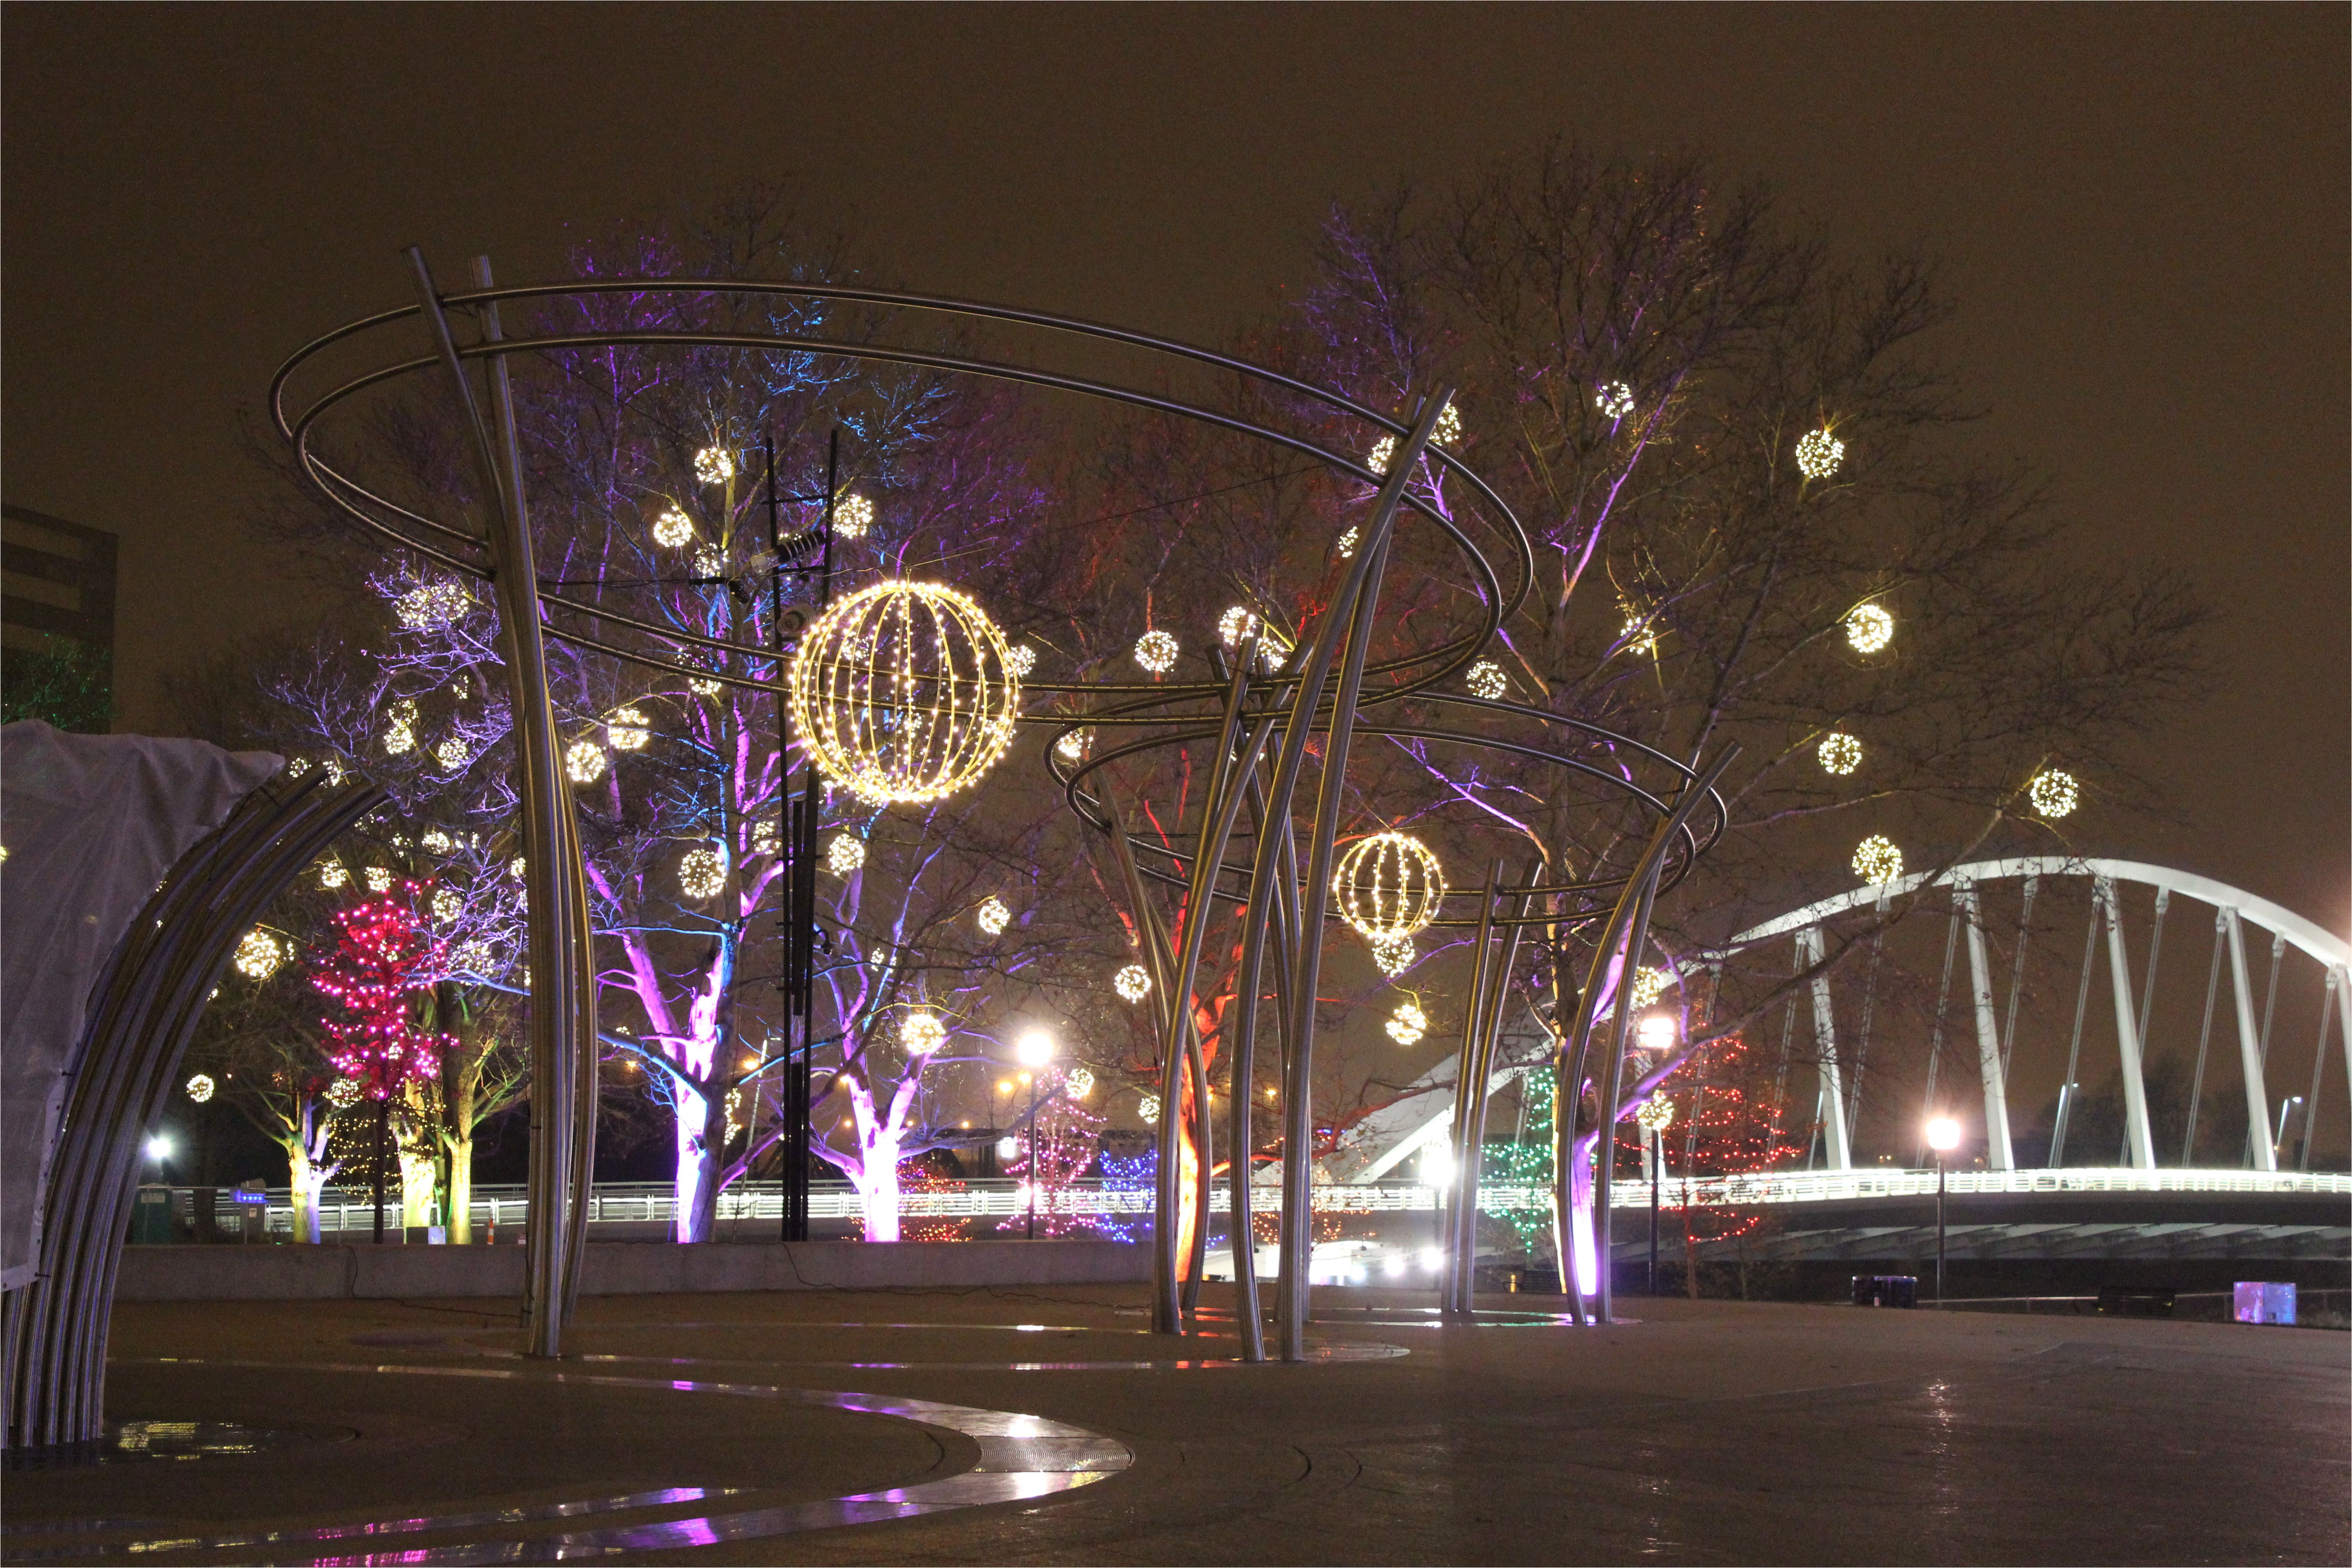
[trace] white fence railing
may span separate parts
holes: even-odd
[[[2323,1194],[2352,1197],[2352,1173],[2182,1169],[2082,1168],[1948,1172],[1947,1191],[1955,1194],[2034,1194],[2127,1192],[2247,1194]],[[1740,1206],[1931,1196],[1937,1187],[1934,1171],[1883,1170],[1776,1172],[1727,1177],[1665,1178],[1660,1196],[1666,1204]],[[1017,1184],[1000,1179],[973,1181],[950,1190],[902,1191],[898,1210],[905,1218],[1003,1218],[1025,1213],[1028,1195]],[[1334,1214],[1428,1212],[1439,1206],[1442,1190],[1415,1184],[1396,1183],[1360,1185],[1323,1184],[1312,1189],[1315,1209]],[[590,1224],[669,1224],[675,1220],[674,1192],[667,1183],[600,1184],[590,1199]],[[1110,1188],[1087,1181],[1039,1194],[1039,1213],[1069,1215],[1148,1215],[1153,1199],[1148,1187]],[[477,1187],[472,1194],[471,1220],[478,1237],[492,1226],[520,1228],[528,1211],[521,1187]],[[782,1196],[773,1189],[736,1187],[719,1195],[719,1226],[782,1218]],[[1480,1189],[1481,1212],[1499,1214],[1549,1209],[1549,1190],[1541,1186],[1486,1183]],[[334,1191],[320,1207],[321,1232],[373,1231],[373,1205]],[[811,1192],[811,1218],[837,1221],[863,1217],[863,1205],[854,1187],[828,1184]],[[1614,1207],[1646,1207],[1650,1195],[1646,1182],[1620,1180],[1613,1185]],[[291,1232],[292,1215],[287,1192],[270,1192],[268,1226],[272,1233]],[[1227,1213],[1229,1192],[1222,1181],[1213,1190],[1213,1213]],[[398,1225],[396,1202],[387,1204],[387,1221]],[[1261,1205],[1271,1210],[1276,1201],[1269,1188]]]

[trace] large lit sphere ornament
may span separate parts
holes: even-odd
[[[411,629],[432,629],[445,626],[463,617],[472,605],[472,595],[464,583],[454,578],[424,583],[400,596],[395,603],[396,616],[403,626]]]
[[[1481,660],[1471,666],[1465,677],[1465,686],[1472,695],[1485,700],[1498,700],[1504,696],[1507,689],[1507,679],[1500,665],[1492,660]]]
[[[1873,834],[1860,842],[1852,860],[1852,868],[1864,882],[1874,885],[1883,885],[1897,880],[1903,874],[1903,857],[1899,847],[1885,836]]]
[[[593,784],[602,777],[607,768],[604,750],[592,741],[583,739],[574,742],[567,750],[565,760],[566,773],[573,783],[583,784]]]
[[[1088,727],[1082,727],[1064,733],[1055,743],[1055,752],[1065,760],[1075,763],[1084,760],[1090,744],[1092,730]]]
[[[285,946],[270,933],[257,928],[241,938],[234,956],[234,966],[243,974],[254,980],[267,979],[278,967],[288,954]]]
[[[1878,605],[1866,604],[1854,608],[1844,619],[1848,642],[1856,651],[1867,654],[1881,650],[1890,643],[1895,632],[1895,621],[1890,612]]]
[[[1012,911],[1001,898],[992,895],[982,902],[976,912],[976,922],[984,933],[992,937],[1002,934],[1007,928],[1012,919]]]
[[[1664,968],[1645,966],[1636,970],[1632,982],[1632,1005],[1644,1008],[1664,993],[1671,977]]]
[[[1259,626],[1259,617],[1246,606],[1234,605],[1228,608],[1219,619],[1218,631],[1222,643],[1228,647],[1236,647]]]
[[[1383,436],[1368,450],[1365,466],[1377,474],[1385,475],[1396,451],[1396,438],[1391,436]]]
[[[1810,432],[1799,440],[1796,448],[1796,464],[1805,479],[1821,480],[1832,477],[1841,465],[1844,449],[1843,442],[1832,437],[1825,427]]]
[[[214,1097],[216,1086],[214,1079],[207,1075],[200,1073],[192,1077],[185,1085],[185,1092],[191,1100],[199,1104],[205,1103]]]
[[[341,889],[348,883],[349,876],[346,868],[340,861],[329,860],[320,864],[318,879],[321,889],[331,890]]]
[[[1385,1025],[1386,1031],[1398,1044],[1409,1047],[1418,1042],[1427,1032],[1429,1021],[1424,1012],[1412,999],[1401,1003]]]
[[[1627,384],[1618,381],[1602,384],[1596,388],[1595,402],[1601,414],[1612,420],[1621,420],[1633,412],[1635,405],[1633,391]]]
[[[1634,1113],[1637,1123],[1654,1132],[1662,1131],[1673,1121],[1675,1111],[1672,1101],[1663,1089],[1657,1089],[1637,1108]]]
[[[1375,963],[1383,974],[1392,979],[1402,974],[1413,965],[1418,956],[1416,946],[1410,937],[1373,939],[1370,943],[1370,951]]]
[[[616,710],[606,721],[607,741],[616,751],[635,751],[643,749],[651,736],[650,722],[643,711],[635,706],[625,706]]]
[[[1433,921],[1445,889],[1438,858],[1413,836],[1391,830],[1371,835],[1351,845],[1334,873],[1332,888],[1341,919],[1367,938],[1376,942],[1410,938]]]
[[[793,726],[830,780],[869,804],[921,803],[941,799],[978,782],[1000,759],[1012,738],[1020,703],[1020,679],[1001,631],[972,598],[943,584],[888,580],[869,585],[830,608],[803,636],[789,676]]]
[[[735,464],[731,454],[715,445],[699,450],[693,460],[697,479],[707,484],[723,483],[734,475]]]
[[[652,527],[652,537],[657,544],[667,548],[682,548],[694,538],[694,526],[689,517],[681,510],[674,506],[664,510],[656,520]]]
[[[1027,644],[1012,646],[1007,656],[1008,664],[1015,675],[1025,678],[1033,671],[1036,664],[1038,656],[1034,647]]]
[[[355,1078],[339,1078],[325,1089],[324,1096],[329,1103],[338,1109],[347,1109],[356,1104],[362,1096],[362,1086]]]
[[[1134,655],[1137,663],[1148,672],[1157,675],[1164,673],[1174,666],[1178,657],[1179,646],[1174,637],[1164,630],[1153,629],[1143,634],[1135,645]]]
[[[1160,1099],[1158,1095],[1147,1094],[1141,1097],[1139,1105],[1139,1118],[1147,1125],[1156,1125],[1160,1120],[1162,1107]]]
[[[708,899],[719,893],[726,883],[726,868],[723,857],[715,847],[705,845],[688,849],[680,858],[677,874],[680,888],[691,899]]]
[[[2029,798],[2035,813],[2044,818],[2053,820],[2063,817],[2073,812],[2079,803],[2079,787],[2076,779],[2070,773],[2062,770],[2047,769],[2035,775],[2029,787]]]
[[[1113,984],[1114,991],[1125,1001],[1130,1004],[1139,1004],[1151,991],[1151,982],[1149,973],[1140,963],[1131,963],[1121,968],[1114,977]]]
[[[1360,531],[1359,527],[1351,526],[1337,538],[1335,548],[1339,559],[1352,559],[1360,537]]]
[[[833,519],[833,531],[837,536],[846,539],[865,538],[871,531],[875,519],[875,508],[869,500],[855,492],[843,496],[835,504]]]
[[[1842,776],[1853,773],[1863,757],[1863,745],[1855,736],[1843,731],[1833,731],[1822,741],[1817,753],[1821,765],[1827,773]]]
[[[910,1010],[899,1026],[899,1037],[902,1047],[909,1056],[923,1057],[930,1055],[945,1044],[948,1036],[946,1027],[937,1016],[927,1010]]]
[[[827,867],[837,876],[846,877],[862,868],[866,859],[866,848],[864,841],[851,835],[844,834],[836,837],[827,847]]]
[[[1065,1079],[1065,1085],[1072,1099],[1084,1099],[1090,1095],[1096,1082],[1095,1077],[1088,1068],[1079,1066],[1070,1069]]]

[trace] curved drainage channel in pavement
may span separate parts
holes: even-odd
[[[1134,1455],[1124,1444],[1090,1430],[1030,1415],[913,1399],[767,1385],[467,1367],[139,1357],[141,1363],[262,1371],[541,1380],[591,1386],[666,1390],[766,1399],[892,1417],[946,1429],[971,1439],[981,1453],[977,1463],[961,1473],[904,1487],[805,1503],[701,1513],[689,1517],[530,1535],[501,1533],[465,1542],[320,1556],[306,1549],[339,1541],[448,1532],[704,1502],[740,1494],[740,1489],[685,1488],[493,1510],[345,1522],[326,1527],[72,1544],[29,1551],[12,1545],[10,1562],[96,1559],[232,1550],[256,1552],[242,1560],[257,1563],[435,1564],[541,1563],[626,1556],[892,1520],[1044,1497],[1089,1484],[1130,1468]],[[24,1538],[82,1534],[110,1529],[108,1521],[67,1520],[24,1524]]]

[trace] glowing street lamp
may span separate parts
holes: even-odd
[[[1929,1119],[1925,1127],[1925,1141],[1935,1154],[1937,1177],[1937,1204],[1936,1300],[1940,1304],[1944,1299],[1946,1259],[1946,1156],[1960,1146],[1963,1130],[1955,1119],[1945,1115]]]
[[[1053,1037],[1043,1030],[1032,1029],[1021,1036],[1015,1043],[1014,1055],[1018,1064],[1033,1070],[1027,1075],[1030,1088],[1028,1118],[1027,1239],[1035,1239],[1036,1217],[1036,1197],[1039,1172],[1037,1151],[1036,1100],[1037,1083],[1043,1068],[1051,1063],[1056,1051]]]

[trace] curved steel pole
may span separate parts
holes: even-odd
[[[1615,1128],[1620,1119],[1625,1045],[1632,1009],[1631,990],[1646,942],[1661,859],[1641,884],[1640,897],[1627,939],[1608,1035],[1608,1071],[1597,1136],[1593,1225],[1596,1268],[1596,1316],[1601,1324],[1612,1322],[1613,1296],[1612,1224]]]
[[[1455,1152],[1456,1207],[1460,1215],[1457,1261],[1452,1265],[1453,1310],[1465,1316],[1474,1310],[1477,1202],[1483,1176],[1483,1152],[1492,1074],[1503,1013],[1508,1001],[1510,977],[1515,968],[1528,898],[1522,893],[1512,905],[1512,920],[1504,929],[1501,948],[1478,994],[1479,1017],[1476,1030],[1468,1036],[1466,1082],[1475,1086],[1467,1106],[1460,1148]],[[1539,858],[1532,862],[1521,885],[1533,885],[1542,866]],[[1499,883],[1502,863],[1497,859],[1493,868],[1494,879]]]
[[[1468,1129],[1474,1100],[1483,1102],[1485,1082],[1476,1070],[1492,953],[1493,914],[1504,868],[1501,858],[1491,859],[1483,888],[1468,1000],[1465,1007],[1461,1043],[1456,1055],[1456,1092],[1450,1134],[1452,1192],[1443,1214],[1444,1261],[1438,1289],[1441,1314],[1451,1315],[1465,1310],[1469,1292],[1461,1277],[1466,1271],[1464,1214],[1466,1207],[1475,1215],[1475,1194],[1470,1193]],[[1467,1227],[1475,1245],[1475,1216]]]
[[[1234,1037],[1230,1066],[1229,1231],[1234,1238],[1235,1311],[1244,1361],[1261,1362],[1266,1359],[1255,1265],[1251,1159],[1255,1144],[1252,1124],[1255,1047],[1265,958],[1272,928],[1278,1061],[1287,1060],[1289,973],[1296,945],[1297,858],[1286,816],[1277,826],[1267,812],[1261,755],[1244,777],[1257,840],[1281,839],[1276,853],[1276,875],[1271,883],[1256,882],[1253,907],[1246,908],[1237,994],[1244,1003]]]

